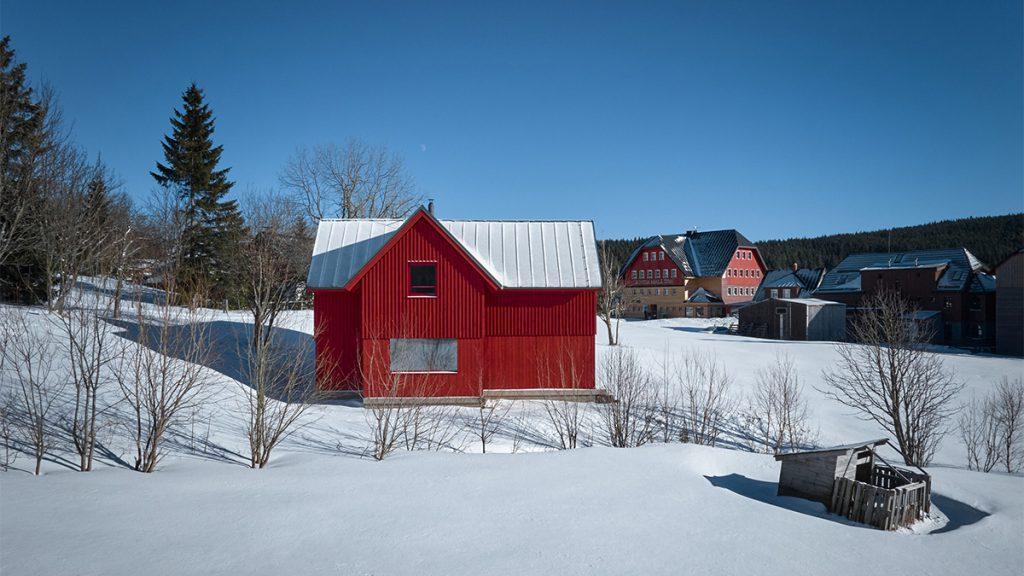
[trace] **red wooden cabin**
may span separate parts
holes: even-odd
[[[601,283],[593,225],[590,221],[522,222],[439,220],[422,207],[406,220],[356,219],[320,221],[306,288],[313,292],[319,386],[324,389],[358,390],[365,396],[481,396],[485,390],[552,388],[594,388],[594,349],[596,293]]]

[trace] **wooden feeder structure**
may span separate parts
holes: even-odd
[[[779,496],[794,496],[822,502],[831,513],[885,530],[894,530],[900,527],[906,527],[923,518],[930,512],[930,476],[920,468],[914,471],[890,465],[875,452],[879,446],[888,444],[887,438],[814,450],[800,451],[777,455],[776,460],[782,462],[778,490]]]

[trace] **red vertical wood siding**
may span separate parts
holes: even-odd
[[[314,332],[317,354],[317,377],[321,388],[330,390],[351,389],[358,389],[358,379],[360,310],[358,293],[329,290],[322,290],[314,292]]]
[[[591,336],[496,336],[487,338],[487,376],[483,388],[490,389],[572,388],[591,389],[595,387],[595,339]],[[591,324],[595,324],[594,316],[590,316]],[[574,374],[574,378],[569,378],[569,374]]]
[[[486,299],[487,336],[545,336],[594,335],[596,331],[595,317],[596,313],[596,291],[555,291],[503,291],[494,293]]]
[[[368,271],[358,284],[362,295],[362,338],[410,337],[415,338],[480,338],[484,336],[484,306],[486,282],[471,262],[448,243],[428,220],[417,221]],[[431,261],[437,263],[437,297],[409,297],[410,274],[409,263],[415,261]]]

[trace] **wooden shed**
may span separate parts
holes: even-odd
[[[771,339],[790,340],[839,341],[845,340],[846,322],[846,305],[841,303],[811,298],[769,298],[759,302],[755,302],[739,310],[739,333],[747,335]]]
[[[930,476],[921,469],[916,472],[890,465],[877,455],[877,447],[888,444],[887,438],[858,443],[777,455],[775,460],[782,461],[778,489],[779,496],[793,496],[818,501],[824,504],[831,513],[844,516],[852,520],[888,530],[910,525],[930,513]]]

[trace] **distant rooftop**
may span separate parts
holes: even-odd
[[[826,293],[859,292],[861,288],[860,282],[862,270],[906,269],[946,267],[938,282],[938,291],[963,291],[978,272],[984,273],[987,267],[965,248],[954,248],[938,250],[923,250],[893,253],[863,253],[849,255],[833,269],[824,276],[817,292]]]

